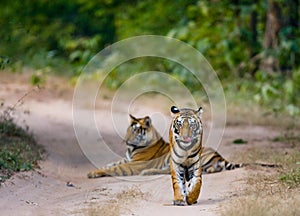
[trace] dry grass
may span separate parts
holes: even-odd
[[[276,215],[280,216],[284,215],[300,215],[299,202],[300,204],[300,168],[299,170],[300,153],[297,149],[300,143],[296,143],[296,148],[289,148],[285,151],[282,149],[269,150],[263,149],[249,149],[239,156],[245,159],[254,161],[258,160],[273,161],[277,164],[281,164],[282,168],[277,169],[255,168],[248,169],[249,173],[246,181],[247,187],[240,193],[240,196],[229,201],[222,205],[222,215],[230,215],[234,216],[253,215],[271,216]]]
[[[245,197],[238,198],[230,203],[223,209],[225,209],[222,213],[222,215],[241,216],[296,216],[300,214],[299,206],[300,198],[298,194],[294,193],[290,193],[288,198],[285,199],[280,196],[276,195],[268,197],[249,196]]]
[[[262,107],[250,101],[246,105],[244,100],[241,105],[241,103],[227,100],[226,108],[227,112],[227,126],[246,125],[256,125],[280,128],[289,129],[300,129],[300,122],[297,117],[291,116],[278,112],[273,112]]]
[[[116,201],[108,201],[110,202],[100,205],[96,205],[95,203],[91,204],[87,208],[82,210],[80,215],[95,216],[103,215],[108,216],[119,216],[120,214],[120,207]]]
[[[270,216],[300,215],[300,210],[299,206],[300,200],[300,122],[297,118],[293,118],[288,116],[284,116],[279,113],[276,114],[265,111],[260,107],[251,104],[245,106],[237,105],[232,103],[227,106],[227,125],[262,125],[280,132],[279,136],[275,137],[271,140],[263,139],[253,140],[244,148],[245,150],[234,155],[232,161],[270,163],[283,166],[280,168],[265,168],[257,166],[252,166],[246,167],[248,174],[246,181],[247,186],[243,190],[238,192],[239,196],[233,198],[222,204],[222,215],[239,216],[253,215]]]
[[[72,212],[76,215],[80,215],[97,216],[101,215],[110,216],[118,216],[122,214],[130,214],[131,212],[130,207],[136,204],[138,204],[141,199],[145,199],[146,198],[146,194],[141,191],[137,186],[135,186],[130,188],[124,189],[120,192],[116,194],[109,194],[109,199],[106,201],[101,200],[101,203],[97,202],[98,201],[89,202],[87,207],[78,211],[74,212]]]

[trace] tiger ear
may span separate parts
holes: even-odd
[[[133,115],[129,114],[130,118],[130,120],[131,122],[136,121],[138,121]]]
[[[148,116],[146,116],[144,120],[144,123],[146,127],[151,127],[151,118]]]
[[[197,111],[197,113],[200,119],[202,119],[203,108],[201,106]]]
[[[174,116],[180,112],[180,111],[176,106],[172,106],[171,109],[171,115]]]

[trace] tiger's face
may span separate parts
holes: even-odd
[[[202,112],[202,108],[201,106],[198,110],[186,109],[180,109],[180,111],[177,107],[173,106],[172,105],[171,110],[173,117],[171,128],[173,132],[173,136],[176,142],[181,146],[185,146],[186,149],[189,146],[193,147],[192,146],[199,142],[199,140],[203,131],[201,117]]]
[[[134,116],[130,115],[129,114],[131,123],[127,130],[127,132],[125,138],[126,143],[128,146],[137,147],[144,147],[148,146],[155,141],[157,141],[157,134],[153,126],[152,126],[150,117],[147,116],[143,118],[135,118]]]

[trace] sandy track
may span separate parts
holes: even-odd
[[[49,96],[50,89],[46,89],[39,93],[35,93],[27,98],[23,106],[18,109],[18,119],[25,119],[30,128],[33,132],[38,142],[45,147],[47,154],[46,159],[40,163],[41,169],[33,172],[18,173],[0,187],[0,209],[1,215],[121,215],[200,215],[218,215],[220,211],[220,204],[236,194],[239,188],[244,186],[243,178],[247,173],[242,169],[203,176],[203,185],[201,195],[197,205],[182,207],[167,206],[172,200],[171,176],[139,177],[88,179],[86,177],[87,172],[95,168],[83,154],[77,142],[72,123],[72,108],[71,93],[64,95],[54,94]],[[0,99],[11,105],[16,100],[31,87],[21,82],[11,83],[11,78],[1,82],[0,91]],[[228,144],[243,133],[249,134],[250,127],[239,131],[229,127],[226,132],[219,151],[227,157],[238,151],[238,147]],[[120,138],[111,134],[109,142],[116,143],[120,153],[124,150],[124,146],[120,144]],[[31,110],[29,115],[22,115],[23,110]],[[105,112],[105,108],[98,112]],[[67,182],[71,182],[68,187]]]

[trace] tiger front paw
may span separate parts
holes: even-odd
[[[173,205],[180,206],[184,206],[186,203],[182,200],[173,200]]]

